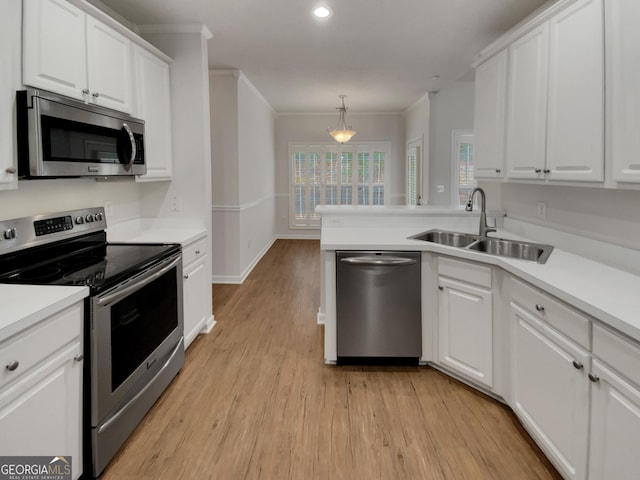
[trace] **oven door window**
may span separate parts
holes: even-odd
[[[116,390],[149,356],[178,325],[178,302],[177,293],[178,289],[175,268],[161,277],[130,295],[111,307],[111,329],[112,391]]]

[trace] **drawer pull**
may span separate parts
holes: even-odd
[[[579,370],[583,369],[584,365],[582,363],[575,360],[572,361],[574,367]]]
[[[495,171],[497,174],[501,173],[501,169],[497,168],[496,167]]]
[[[542,172],[542,169],[538,168],[537,168],[533,171],[538,174]]]
[[[536,304],[535,307],[535,309],[539,312],[543,312],[545,311],[545,307],[544,306],[540,304]]]
[[[200,253],[200,250],[196,250],[195,253],[197,255],[201,254]]]
[[[445,290],[444,289],[444,287],[442,286],[438,286],[438,289],[441,291]]]
[[[187,275],[183,275],[184,280],[185,279],[188,279],[189,277],[188,273]]]
[[[77,354],[79,355],[74,356],[74,360],[78,362],[82,361],[84,359],[84,355],[82,354]]]
[[[14,371],[18,368],[19,364],[19,361],[13,361],[6,365],[6,369],[10,371]]]
[[[590,381],[595,383],[599,382],[600,378],[596,375],[592,374],[594,373],[590,373],[589,372],[588,377]]]

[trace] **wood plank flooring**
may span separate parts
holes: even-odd
[[[299,479],[303,480],[416,479],[505,479],[561,479],[529,437],[508,408],[429,367],[357,367],[331,366],[323,364],[323,328],[315,323],[319,297],[319,242],[306,240],[278,240],[242,285],[214,285],[214,308],[217,325],[209,335],[201,335],[187,351],[185,367],[129,439],[104,474],[104,480],[150,479]]]

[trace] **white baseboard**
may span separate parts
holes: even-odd
[[[277,239],[290,240],[320,240],[320,234],[278,234],[276,237]]]
[[[256,255],[256,256],[240,275],[212,275],[212,283],[235,284],[242,284],[246,279],[249,275],[253,269],[275,242],[279,238],[275,237]]]
[[[201,331],[201,333],[206,334],[210,333],[215,325],[216,323],[215,319],[213,314],[209,316],[209,317],[205,322]]]

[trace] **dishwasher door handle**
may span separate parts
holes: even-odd
[[[340,261],[341,262],[353,265],[364,266],[399,266],[412,265],[416,263],[416,260],[407,258],[386,256],[385,257],[375,256],[362,256],[360,257],[351,257],[341,258]]]

